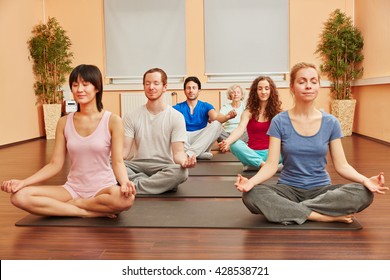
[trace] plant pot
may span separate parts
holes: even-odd
[[[333,115],[337,117],[340,123],[342,131],[344,136],[351,136],[352,134],[352,130],[354,118],[354,114],[356,105],[356,100],[333,100],[331,103],[331,111]]]
[[[43,104],[44,119],[46,135],[46,139],[55,139],[55,135],[57,124],[61,116],[62,106],[62,104]]]

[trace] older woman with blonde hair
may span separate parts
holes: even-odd
[[[231,102],[223,105],[220,111],[221,114],[226,115],[233,110],[238,114],[234,118],[230,119],[223,124],[223,129],[220,136],[217,140],[219,143],[223,140],[227,139],[234,129],[236,129],[240,122],[241,116],[245,109],[246,104],[245,99],[245,91],[243,87],[237,84],[233,84],[227,89],[226,94],[228,100],[231,100]],[[248,137],[246,132],[246,130],[239,139],[246,143],[248,141]]]

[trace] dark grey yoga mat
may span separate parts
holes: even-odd
[[[177,192],[167,192],[160,194],[140,194],[136,197],[173,197],[177,198],[194,197],[202,198],[215,197],[225,198],[230,197],[241,197],[242,194],[236,189],[234,185],[235,181],[235,177],[224,177],[210,176],[204,177],[198,176],[188,177],[187,181],[178,186]]]
[[[213,152],[213,156],[212,159],[209,160],[205,159],[197,159],[198,162],[239,162],[239,160],[230,152],[223,153],[221,152]]]
[[[320,230],[357,230],[363,228],[357,220],[350,224],[336,223],[307,222],[301,225],[284,225],[267,222],[263,216],[251,214],[242,203],[241,199],[234,199],[225,201],[210,199],[206,201],[202,200],[190,201],[181,201],[141,200],[135,202],[134,206],[128,211],[121,213],[118,218],[114,219],[106,218],[89,218],[47,217],[41,217],[33,215],[29,215],[17,222],[16,226],[41,226],[64,227],[105,227],[138,228],[218,228],[241,229],[290,229],[311,230],[315,229]]]
[[[237,174],[241,174],[244,176],[252,176],[256,174],[256,171],[249,171],[243,172],[243,164],[240,162],[209,162],[201,161],[203,162],[198,162],[195,168],[189,168],[189,176],[237,176]]]
[[[190,176],[187,181],[181,184],[178,188],[176,192],[168,192],[160,194],[140,194],[136,197],[160,197],[189,198],[193,197],[204,198],[223,198],[236,197],[238,198],[242,196],[242,193],[237,190],[234,185],[236,177],[231,176],[227,177],[215,176]],[[266,182],[269,183],[276,183],[279,178],[275,176]]]

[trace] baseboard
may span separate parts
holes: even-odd
[[[46,136],[40,136],[42,137],[38,137],[34,138],[21,141],[11,143],[2,145],[0,145],[0,149],[5,148],[11,147],[14,146],[21,144],[22,144],[35,141],[41,139],[46,139]]]
[[[390,146],[390,142],[389,142],[382,140],[372,137],[371,137],[357,133],[353,132],[352,135],[355,136],[361,137],[378,143],[383,144],[387,146]]]

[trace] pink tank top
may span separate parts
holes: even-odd
[[[259,122],[256,120],[252,118],[253,119],[250,119],[247,125],[248,141],[248,145],[251,149],[256,150],[267,150],[269,147],[269,137],[267,134],[267,132],[270,126],[270,121],[264,122]]]
[[[111,135],[109,131],[109,121],[111,112],[105,111],[97,127],[93,133],[86,137],[80,136],[75,129],[73,119],[75,113],[71,113],[67,116],[67,120],[64,131],[68,153],[70,160],[70,169],[65,186],[70,188],[82,197],[92,197],[98,190],[118,184],[110,164],[111,140]]]

